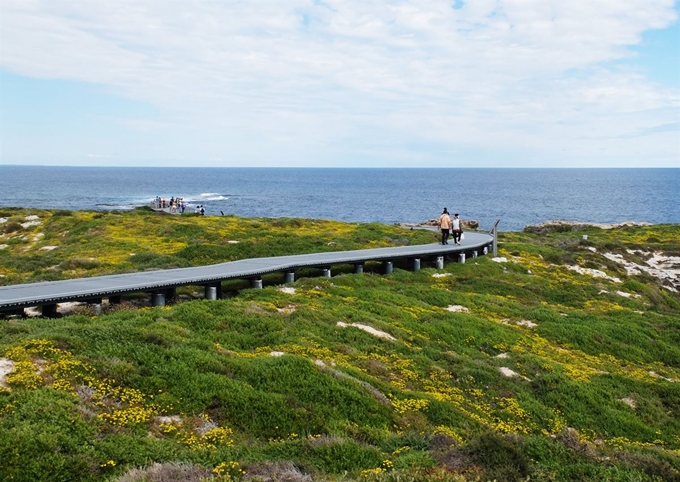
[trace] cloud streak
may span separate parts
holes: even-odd
[[[652,131],[656,126],[677,123],[680,96],[677,89],[657,85],[636,68],[631,49],[646,31],[665,28],[677,20],[673,0],[574,0],[566,3],[535,0],[479,0],[457,4],[432,0],[368,2],[332,0],[327,1],[183,2],[3,0],[1,67],[29,77],[82,81],[95,84],[116,95],[155,105],[160,116],[148,121],[133,118],[124,124],[133,129],[164,131],[170,136],[180,132],[204,146],[196,151],[206,159],[226,157],[230,148],[257,163],[340,165],[351,155],[380,164],[388,162],[380,152],[388,152],[413,165],[473,165],[492,144],[501,158],[504,154],[532,165],[549,155],[562,165],[578,165],[588,159],[607,165],[622,157],[630,164],[634,152],[655,157],[664,165],[680,153],[675,131]],[[646,135],[617,142],[602,139],[622,136],[626,132],[650,132]],[[167,153],[158,145],[157,155],[170,157],[179,148],[170,141]],[[179,146],[186,157],[192,148]]]

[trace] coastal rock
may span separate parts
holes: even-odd
[[[615,224],[608,224],[581,222],[575,221],[555,220],[551,220],[542,223],[524,226],[524,232],[538,234],[545,234],[557,232],[571,232],[587,230],[591,228],[608,229],[614,229],[637,226],[649,226],[653,223],[644,222],[628,221]]]

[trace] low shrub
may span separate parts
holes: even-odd
[[[22,225],[17,222],[10,221],[5,224],[3,229],[5,234],[10,234],[24,229]]]

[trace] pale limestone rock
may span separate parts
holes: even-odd
[[[499,367],[498,369],[503,376],[510,377],[516,377],[520,375],[516,372],[507,367]]]
[[[34,226],[42,225],[42,222],[38,221],[29,221],[27,222],[19,224],[25,229]]]
[[[14,363],[12,360],[5,358],[0,358],[0,386],[7,388],[8,386],[5,381],[5,377],[14,370]]]
[[[585,268],[575,265],[576,266],[569,265],[565,266],[570,270],[578,272],[580,274],[586,274],[596,278],[601,278],[606,279],[612,281],[616,283],[620,283],[622,282],[619,278],[610,276],[603,271],[589,268]]]
[[[396,341],[396,338],[389,334],[385,332],[376,329],[367,325],[359,324],[357,323],[347,324],[343,322],[337,322],[337,326],[344,327],[354,327],[364,331],[377,337],[387,339],[391,341]]]

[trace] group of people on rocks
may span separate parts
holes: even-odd
[[[459,245],[462,238],[461,222],[458,213],[454,214],[453,219],[450,215],[446,207],[445,207],[438,221],[439,228],[441,229],[442,236],[441,241],[442,245],[448,245],[448,241],[450,234],[453,236],[454,244]]]
[[[157,196],[152,202],[152,207],[156,209],[164,209],[169,208],[171,213],[178,213],[176,212],[184,213],[186,208],[186,204],[183,198],[177,197],[171,197],[170,200]]]

